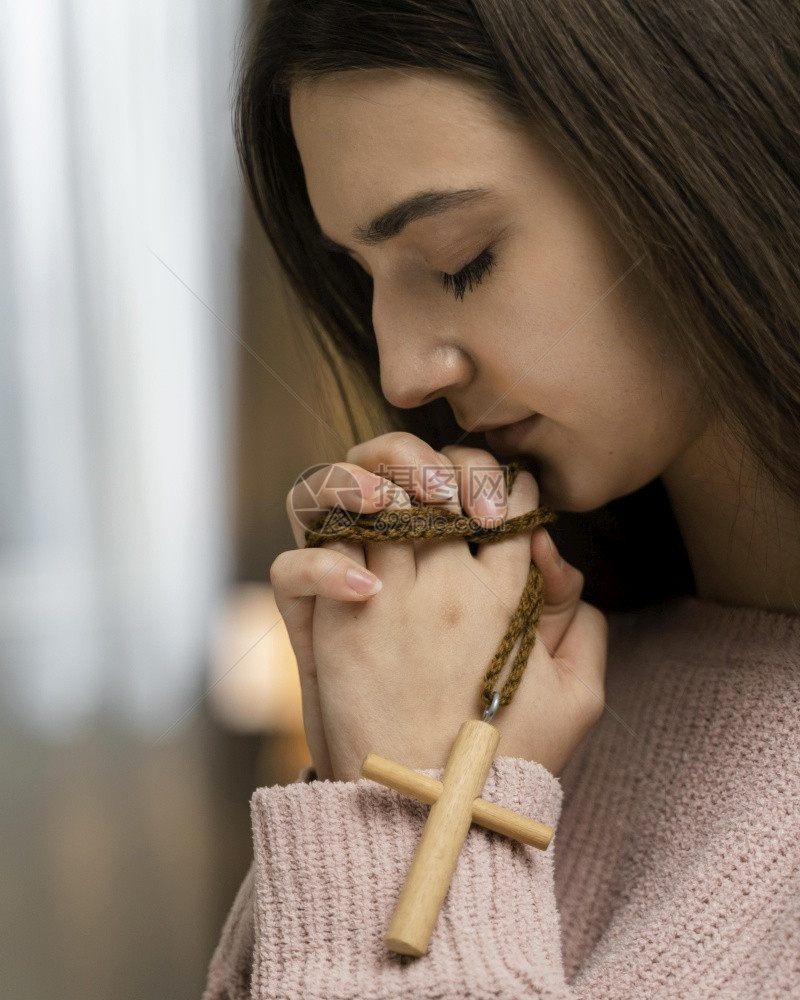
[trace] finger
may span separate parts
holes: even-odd
[[[378,467],[384,475],[397,475],[399,470],[403,472],[402,481],[414,495],[412,499],[402,491],[399,499],[386,510],[425,506],[443,507],[454,514],[462,514],[460,503],[455,497],[458,491],[457,471],[445,456],[433,450],[424,442],[420,442],[429,453],[437,456],[437,465],[423,460],[413,467],[409,451],[403,455],[404,439],[411,438],[411,446],[418,440],[411,435],[397,435],[401,440],[395,441],[396,457],[393,463],[384,462]],[[367,543],[367,565],[382,579],[387,579],[391,573],[393,579],[399,582],[403,572],[412,583],[428,559],[442,553],[441,543],[434,541],[424,541]],[[448,547],[463,546],[464,557],[469,556],[468,544],[456,538],[448,540]]]
[[[599,609],[585,602],[580,602],[574,613],[570,627],[555,652],[554,659],[558,676],[563,688],[569,690],[575,711],[586,727],[586,731],[594,725],[602,714],[605,706],[605,681],[608,639],[608,623],[606,617]]]
[[[456,497],[457,489],[453,467],[449,461],[424,441],[407,432],[391,432],[354,446],[347,452],[348,462],[356,462],[395,483],[400,489],[397,498],[384,509],[401,509],[423,504],[441,506],[455,513],[462,513]],[[384,580],[390,576],[399,583],[403,578],[413,581],[418,570],[417,559],[424,558],[425,551],[433,542],[387,542],[379,540],[365,545],[367,566]]]
[[[328,749],[324,735],[313,649],[313,631],[312,626],[316,596],[363,603],[370,599],[369,591],[375,587],[348,576],[351,570],[366,572],[363,563],[363,548],[335,541],[324,548],[289,550],[279,554],[270,567],[270,577],[277,608],[284,622],[296,658],[301,689],[304,727],[309,748],[319,778],[332,776]],[[358,550],[358,558],[352,558],[340,549],[353,547]]]
[[[481,566],[497,579],[507,581],[513,594],[515,608],[528,575],[531,559],[531,531],[526,531],[517,535],[481,545],[476,557]],[[515,481],[507,502],[507,518],[517,517],[538,507],[538,487],[532,474],[526,471],[520,471]]]
[[[413,582],[417,574],[416,559],[416,544],[413,540],[405,541],[395,540],[387,541],[381,537],[391,522],[384,523],[382,510],[372,528],[378,535],[374,541],[366,540],[363,545],[366,561],[365,565],[378,577],[387,582],[391,579],[395,584],[406,585]],[[412,508],[413,504],[404,489],[399,488],[394,500],[385,509],[386,513],[396,510]]]
[[[382,581],[378,580],[360,563],[339,552],[322,547],[305,550],[287,550],[279,554],[270,566],[270,578],[275,594],[276,602],[289,627],[292,621],[306,621],[303,616],[313,612],[313,608],[309,611],[315,597],[321,596],[341,601],[363,601],[380,592]]]
[[[403,488],[408,496],[420,503],[442,505],[458,513],[461,509],[457,501],[457,485],[453,481],[452,465],[446,458],[421,439],[407,432],[396,431],[384,434],[365,442],[357,444],[348,451],[347,460],[390,480]]]
[[[300,678],[303,722],[307,744],[318,780],[333,780],[333,773],[328,746],[324,731],[324,722],[322,715],[317,674],[301,673]]]
[[[449,445],[442,448],[442,453],[452,464],[458,473],[459,504],[466,515],[477,518],[487,527],[492,527],[499,523],[497,518],[505,518],[508,514],[507,500],[503,468],[491,453],[482,449],[453,445]],[[534,505],[538,502],[538,488]]]
[[[359,541],[353,541],[335,540],[325,542],[323,547],[329,551],[337,552],[345,556],[353,562],[366,569],[366,555],[364,545]]]
[[[375,475],[356,465],[345,463],[319,465],[303,472],[287,495],[286,508],[294,538],[299,549],[306,546],[306,531],[318,518],[336,507],[358,514],[374,512],[386,508],[396,493],[395,489],[385,478]]]
[[[543,577],[544,603],[537,633],[537,641],[541,641],[551,654],[559,647],[565,634],[570,627],[578,607],[585,582],[584,576],[580,570],[561,558],[548,531],[542,527],[533,532],[530,542],[530,556]]]
[[[312,622],[316,597],[321,596],[341,601],[365,602],[381,590],[381,583],[359,564],[340,553],[320,548],[307,550],[288,550],[279,554],[270,566],[270,579],[277,608],[286,626],[301,672],[310,669],[313,664]]]
[[[570,627],[559,646],[545,651],[538,637],[519,689],[497,724],[502,732],[515,733],[547,705],[551,720],[566,731],[579,730],[578,740],[587,733],[602,715],[605,705],[605,680],[607,649],[607,623],[601,611],[585,602],[579,602],[573,613]],[[547,756],[551,756],[551,750],[557,754],[558,737],[554,731],[555,746],[549,750],[544,747]]]

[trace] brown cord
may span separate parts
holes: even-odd
[[[306,548],[318,547],[331,540],[352,540],[360,542],[424,540],[459,538],[479,544],[493,543],[508,537],[533,530],[558,518],[550,508],[540,507],[505,521],[497,528],[477,527],[471,518],[434,505],[417,507],[358,515],[337,507],[320,516],[306,532]],[[490,703],[494,692],[493,687],[517,640],[521,635],[520,647],[501,692],[500,705],[508,705],[519,685],[534,643],[544,601],[542,575],[532,560],[527,579],[517,608],[483,679],[482,697],[487,707]],[[528,471],[521,460],[512,460],[503,469],[508,496],[520,471]]]

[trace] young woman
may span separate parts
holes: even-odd
[[[311,482],[320,504],[371,513],[386,505],[391,469],[410,470],[392,504],[435,503],[495,524],[543,504],[580,529],[570,543],[584,569],[561,560],[544,527],[476,550],[462,540],[305,546],[303,526],[293,521],[298,548],[276,558],[270,574],[298,659],[313,768],[288,788],[258,788],[251,801],[255,855],[213,957],[205,997],[210,998],[520,997],[599,998],[788,997],[800,987],[800,267],[800,30],[792,4],[759,0],[682,4],[669,0],[441,0],[271,0],[255,25],[239,81],[236,136],[256,207],[328,361],[345,363],[381,392],[391,431],[360,443]],[[382,940],[425,818],[426,808],[358,777],[361,760],[370,751],[438,776],[462,720],[478,717],[477,691],[534,562],[543,576],[545,608],[519,693],[494,719],[502,738],[483,796],[555,827],[554,843],[543,853],[473,827],[467,839],[427,955],[414,961],[388,953]],[[639,600],[615,601],[613,539],[602,575],[590,533],[612,507],[627,545],[640,551],[618,564]],[[530,461],[507,498],[473,487],[515,454]],[[457,486],[450,496],[426,488],[434,466]],[[678,540],[681,557],[667,561],[663,538]]]

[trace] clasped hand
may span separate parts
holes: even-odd
[[[287,509],[299,549],[281,552],[269,570],[277,605],[285,621],[299,668],[306,736],[318,779],[357,781],[364,756],[371,751],[417,769],[443,767],[461,722],[480,716],[480,683],[518,605],[532,559],[543,575],[545,604],[524,678],[510,705],[501,709],[494,721],[501,734],[498,755],[536,760],[557,776],[579,744],[603,713],[608,622],[598,609],[580,600],[585,578],[579,570],[560,559],[545,527],[479,547],[474,557],[465,539],[365,543],[334,541],[306,550],[304,529],[294,512],[299,506],[293,489],[287,497]],[[418,502],[433,503],[491,524],[468,487],[471,468],[500,467],[493,455],[480,449],[449,446],[438,452],[412,434],[392,431],[349,449],[347,461],[317,471],[307,484],[315,489],[318,506],[338,506],[364,513],[411,505],[409,494],[400,489],[392,495],[370,470],[391,467],[413,470],[411,493]],[[515,517],[538,506],[538,486],[529,472],[521,472],[500,514]],[[441,466],[458,488],[459,496],[424,495],[430,466]],[[348,570],[369,570],[383,583],[371,597],[352,588],[347,577]]]

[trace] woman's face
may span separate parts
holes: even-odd
[[[511,126],[475,88],[446,75],[424,71],[371,70],[346,72],[296,86],[291,95],[291,120],[313,209],[324,235],[342,246],[373,279],[373,321],[384,397],[398,407],[415,407],[444,395],[464,430],[491,428],[540,414],[513,447],[489,446],[502,458],[515,451],[535,458],[541,503],[560,510],[589,511],[650,482],[680,456],[705,427],[696,386],[673,364],[634,262],[610,236],[596,210],[556,154],[527,131]],[[428,196],[405,210],[389,211],[423,192]]]

